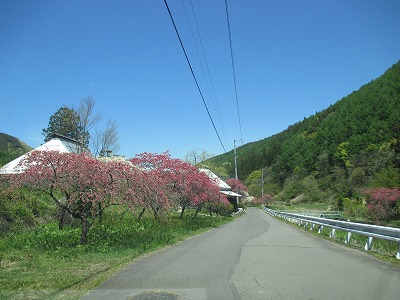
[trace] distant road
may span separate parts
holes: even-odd
[[[348,248],[317,238],[277,220],[258,209],[248,209],[245,215],[226,225],[190,239],[150,256],[138,260],[122,271],[90,292],[84,299],[155,299],[166,300],[173,299],[210,300],[236,299],[400,299],[400,268],[378,260],[360,251]],[[148,294],[142,297],[137,296],[144,293],[166,293],[152,297]]]

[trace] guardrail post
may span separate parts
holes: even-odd
[[[334,238],[336,229],[334,228],[331,229],[330,238]]]
[[[313,222],[310,228],[311,232],[312,230],[313,232],[315,225]]]
[[[322,231],[324,226],[322,225],[320,225],[318,231],[319,235]]]
[[[369,249],[370,251],[372,247],[372,243],[373,237],[368,237],[367,241],[365,245],[364,249],[368,251]]]
[[[396,256],[396,258],[400,260],[400,241],[398,244],[398,250]]]
[[[348,244],[350,241],[351,236],[351,232],[347,232],[347,235],[345,239],[345,243]]]

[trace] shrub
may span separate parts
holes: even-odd
[[[368,212],[371,218],[376,221],[385,220],[389,221],[389,220],[398,218],[400,216],[399,212],[400,198],[400,188],[378,188],[376,189],[369,189],[364,192],[367,197],[367,206]]]
[[[205,208],[210,214],[214,213],[217,215],[224,216],[228,216],[232,214],[234,209],[233,210],[233,206],[226,200],[226,202],[221,201],[211,202],[212,201],[208,202],[205,206]]]
[[[363,218],[367,216],[368,212],[366,207],[362,200],[363,199],[357,199],[343,198],[343,202],[342,202],[344,214],[348,217],[357,218]]]
[[[34,193],[22,188],[9,191],[3,184],[0,189],[4,189],[0,193],[0,236],[8,234],[11,231],[17,231],[34,227],[34,226],[48,222],[54,216],[55,212],[54,206],[44,197],[36,193]]]

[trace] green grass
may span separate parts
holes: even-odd
[[[114,211],[105,216],[102,224],[96,224],[89,232],[89,243],[83,246],[78,244],[80,232],[78,228],[67,228],[60,231],[55,223],[47,224],[26,232],[12,234],[0,240],[0,299],[74,299],[78,298],[139,256],[154,251],[228,222],[233,219],[225,217],[218,217],[198,216],[194,218],[188,215],[182,220],[175,215],[171,215],[163,221],[157,222],[150,217],[144,218],[140,224],[130,214],[124,214]]]

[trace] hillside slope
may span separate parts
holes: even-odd
[[[32,150],[32,148],[23,142],[18,139],[14,137],[4,133],[0,133],[0,166],[4,165],[10,161]]]
[[[273,194],[280,194],[285,200],[306,193],[306,187],[336,195],[355,196],[361,189],[371,185],[391,186],[399,184],[399,169],[400,107],[400,61],[389,69],[380,77],[374,80],[322,111],[288,127],[285,131],[265,139],[243,145],[237,149],[239,178],[251,186],[251,192],[257,196],[261,189],[260,181],[261,169],[265,169],[267,183],[265,187]],[[219,173],[234,174],[234,157],[232,151],[209,159],[206,163]]]

